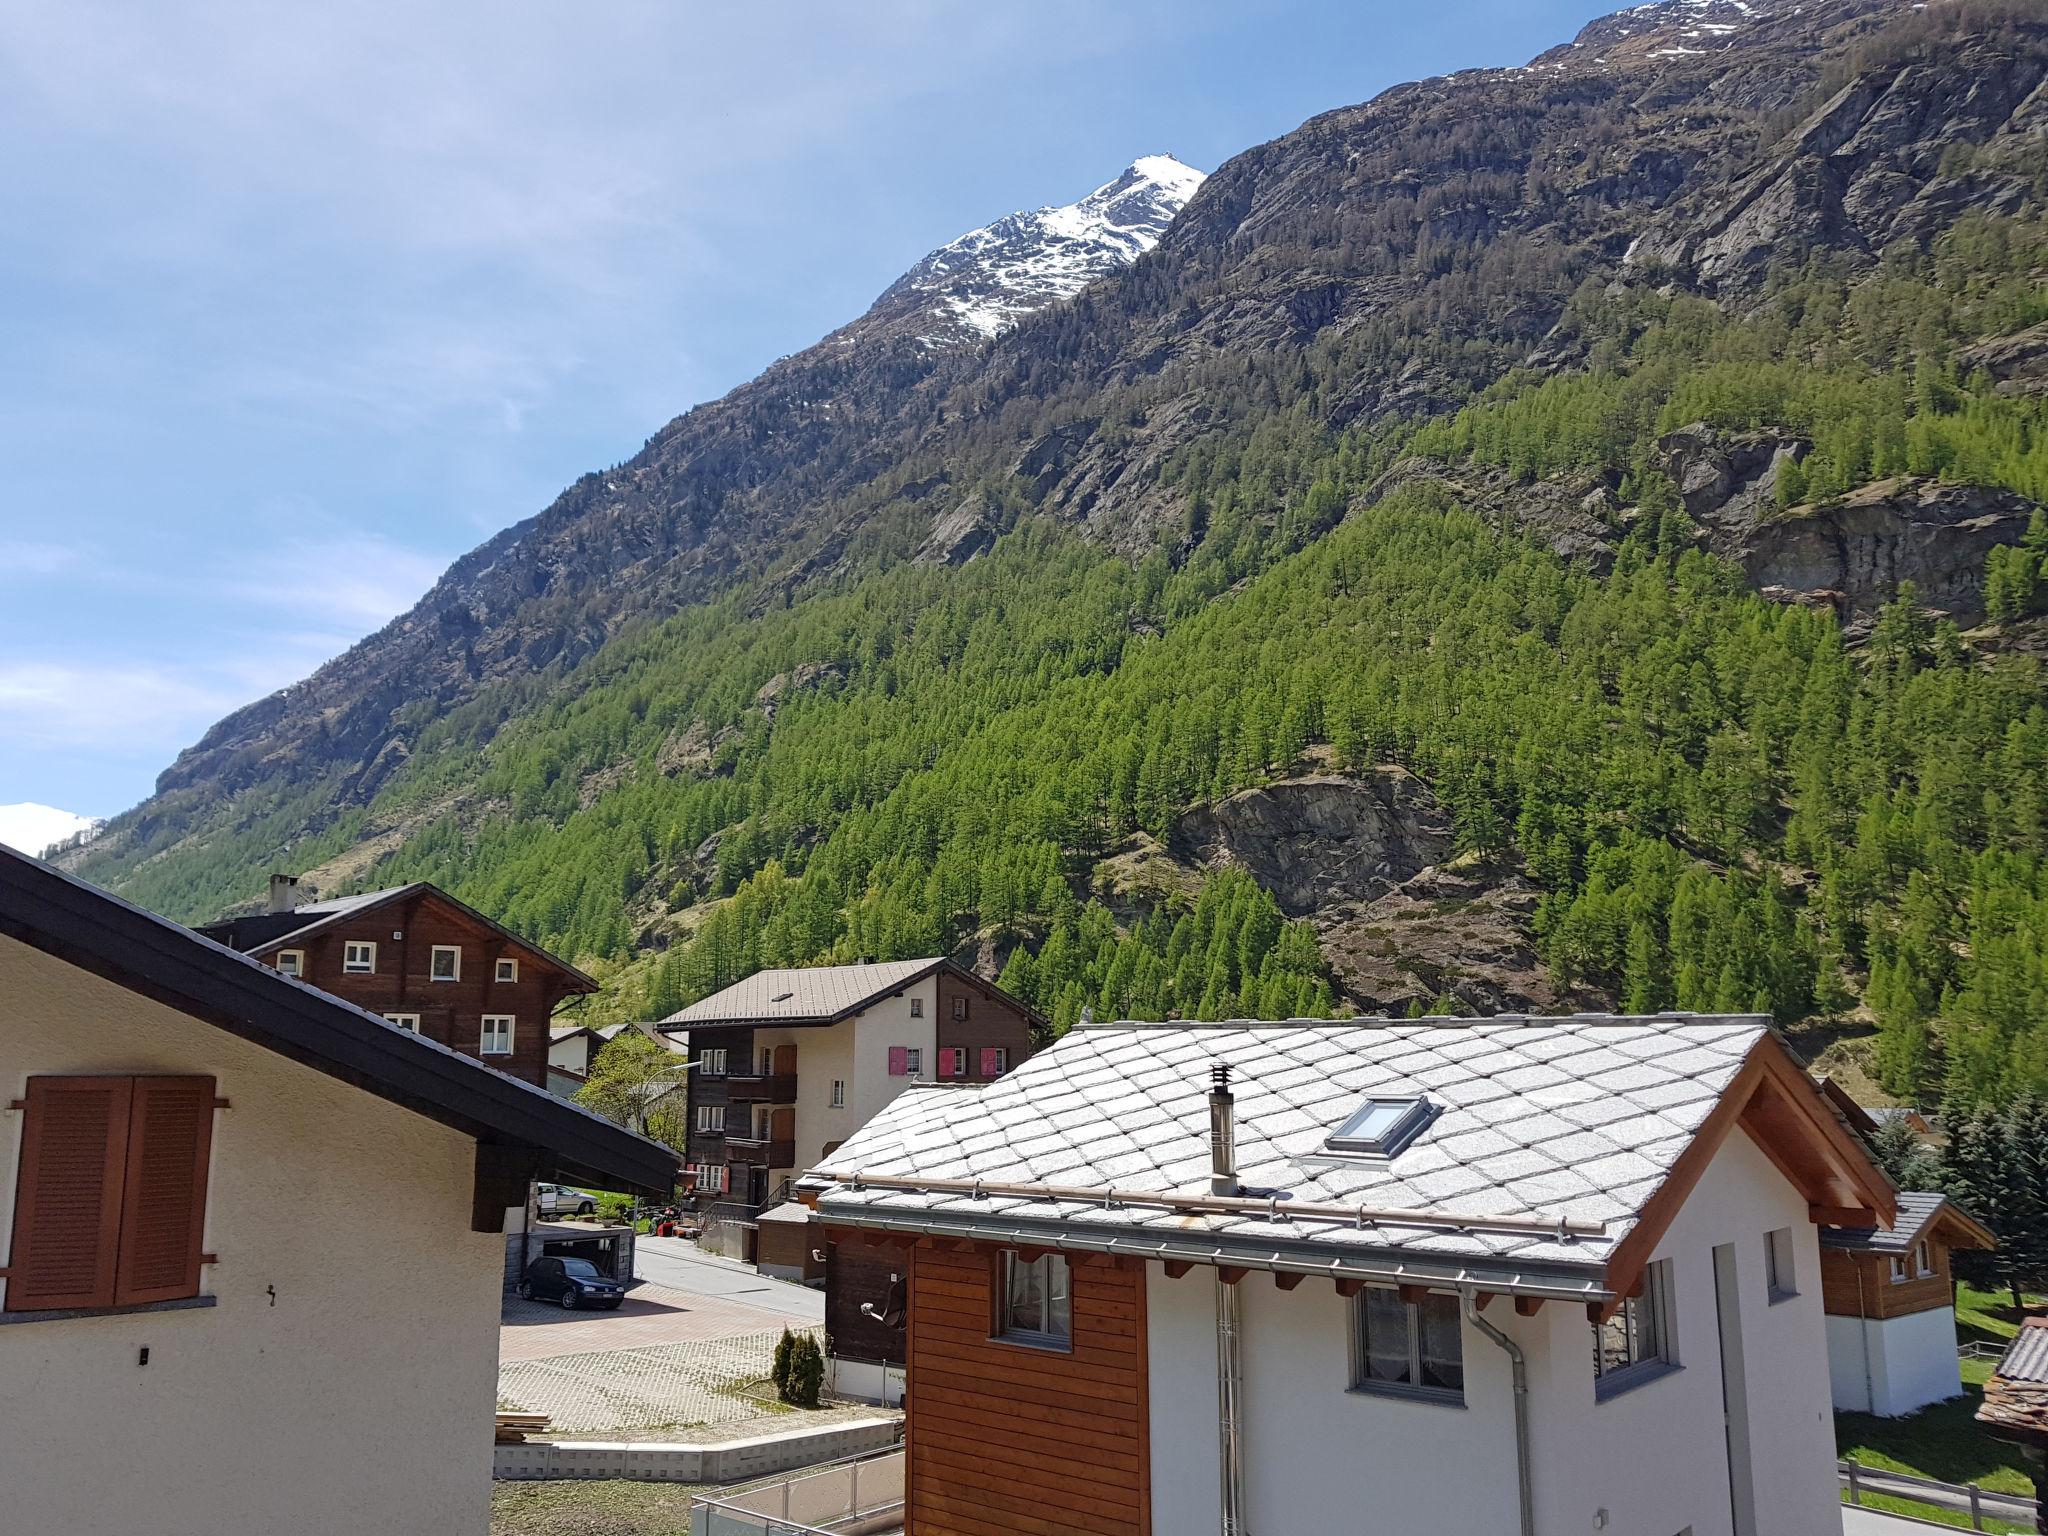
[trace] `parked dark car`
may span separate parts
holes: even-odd
[[[586,1259],[571,1257],[543,1257],[530,1262],[518,1286],[518,1293],[523,1299],[557,1300],[564,1309],[616,1309],[624,1299],[624,1288]]]

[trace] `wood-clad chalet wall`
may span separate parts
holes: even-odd
[[[1148,1536],[1150,1506],[1144,1271],[1135,1260],[1072,1258],[1072,1351],[1037,1348],[994,1340],[996,1247],[949,1245],[925,1239],[904,1253],[910,1269],[906,1536]]]
[[[573,988],[561,971],[428,893],[404,903],[378,907],[339,922],[308,939],[277,946],[305,952],[303,979],[372,1012],[418,1014],[421,1034],[516,1077],[545,1088],[550,1018]],[[514,1016],[512,1054],[484,1056],[481,1051],[481,1020],[485,1014]],[[459,980],[433,981],[429,968],[434,945],[454,945],[461,950]],[[352,939],[376,943],[375,971],[365,974],[344,971],[345,944]],[[518,979],[512,983],[494,980],[497,959],[518,959]],[[277,950],[270,949],[262,957],[274,964]]]
[[[1013,1070],[1033,1052],[1030,1018],[1021,1005],[990,984],[945,967],[937,975],[936,1049],[965,1051],[965,1070],[952,1076],[971,1082],[985,1081],[996,1074],[984,1071],[984,1051],[993,1046],[1007,1051],[1007,1070]],[[943,1076],[944,1066],[936,1059],[925,1064],[926,1073]]]
[[[1894,1283],[1890,1277],[1890,1256],[1822,1248],[1821,1273],[1824,1312],[1832,1315],[1880,1319],[1904,1316],[1950,1305],[1953,1299],[1948,1246],[1937,1239],[1930,1239],[1930,1258],[1933,1274]]]

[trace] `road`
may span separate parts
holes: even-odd
[[[674,1290],[739,1302],[809,1324],[822,1324],[824,1317],[824,1293],[761,1275],[745,1264],[703,1253],[688,1239],[642,1236],[635,1243],[635,1273],[638,1278]]]

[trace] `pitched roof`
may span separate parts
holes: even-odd
[[[686,1028],[692,1025],[747,1023],[815,1024],[833,1022],[863,1009],[874,1001],[911,984],[951,962],[939,957],[876,963],[761,970],[659,1021],[659,1029]]]
[[[519,949],[562,972],[579,992],[598,992],[599,984],[581,971],[430,882],[422,881],[298,906],[288,913],[255,913],[200,926],[197,930],[210,938],[248,954],[259,955],[303,941],[347,919],[373,909],[421,895],[429,895],[479,925],[504,937]]]
[[[1660,1191],[1689,1186],[1706,1164],[1697,1148],[1741,1123],[1760,1137],[1810,1136],[1830,1163],[1808,1198],[1850,1204],[1872,1199],[1889,1218],[1888,1187],[1761,1017],[1657,1016],[1083,1025],[987,1088],[908,1090],[808,1177],[823,1216],[838,1223],[967,1234],[1013,1233],[1064,1246],[1439,1283],[1483,1281],[1488,1288],[1603,1300],[1648,1254],[1630,1235],[1647,1220],[1661,1232]],[[1426,1098],[1435,1117],[1391,1160],[1333,1155],[1324,1142],[1369,1097]],[[1215,1066],[1230,1067],[1242,1209],[1217,1209],[1209,1200],[1208,1090]],[[974,1193],[973,1183],[1028,1187],[1022,1194]],[[1172,1196],[1173,1204],[1146,1203],[1138,1194]]]
[[[1897,1219],[1889,1230],[1823,1226],[1819,1233],[1822,1246],[1842,1251],[1893,1254],[1907,1254],[1938,1221],[1949,1227],[1959,1247],[1996,1247],[1996,1241],[1992,1233],[1942,1193],[1931,1191],[1900,1191],[1896,1197]]]
[[[674,1151],[332,995],[23,854],[0,846],[0,933],[477,1138],[481,1147],[531,1152],[567,1180],[663,1195],[671,1190],[678,1161]]]
[[[2048,1444],[2048,1317],[2027,1317],[1985,1386],[1983,1402],[1975,1418],[2008,1438],[2018,1438],[2037,1445]]]

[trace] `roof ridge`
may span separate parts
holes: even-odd
[[[1368,1015],[1334,1018],[1187,1020],[1077,1020],[1072,1030],[1227,1030],[1244,1031],[1290,1029],[1381,1029],[1414,1026],[1443,1027],[1504,1024],[1549,1027],[1567,1025],[1632,1027],[1658,1022],[1755,1027],[1769,1027],[1771,1016],[1758,1013],[1707,1013],[1669,1010],[1652,1013],[1630,1014],[1583,1012],[1551,1015],[1519,1013],[1484,1015],[1429,1015],[1412,1018]]]

